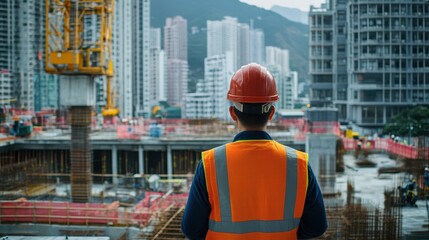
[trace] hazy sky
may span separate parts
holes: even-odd
[[[310,5],[313,5],[319,7],[321,3],[325,3],[327,1],[325,0],[241,0],[239,1],[244,2],[249,4],[254,5],[268,9],[269,9],[274,5],[284,6],[286,7],[293,8],[297,8],[303,11],[304,11],[308,12],[309,10]]]

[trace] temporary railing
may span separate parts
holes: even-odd
[[[170,192],[166,194],[158,192],[147,192],[144,199],[134,206],[126,208],[120,207],[120,202],[114,202],[110,204],[88,203],[55,202],[45,201],[28,201],[23,198],[13,201],[0,201],[0,223],[43,223],[54,224],[77,225],[130,225],[143,227],[147,225],[153,217],[157,216],[170,206],[179,207],[186,205],[187,194],[173,194]]]
[[[380,138],[378,139],[361,142],[361,149],[378,150],[383,150],[396,155],[406,158],[413,159],[422,158],[429,159],[429,148],[425,146],[425,151],[423,151],[423,156],[420,154],[419,156],[419,149],[415,147],[396,142],[390,139],[382,139]],[[359,140],[343,138],[345,150],[355,150],[358,146]]]
[[[28,201],[24,199],[21,199],[17,201],[4,201],[0,202],[0,223],[20,223],[24,222],[41,223],[46,223],[84,225],[97,225],[118,224],[118,212],[119,202],[114,202],[108,205],[106,204],[82,203],[56,202],[34,201]]]

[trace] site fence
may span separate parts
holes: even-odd
[[[382,139],[368,140],[363,142],[359,140],[343,138],[345,150],[353,150],[357,149],[360,144],[361,149],[374,150],[380,150],[388,152],[405,158],[412,159],[419,159],[417,158],[425,159],[429,159],[429,148],[426,146],[420,147],[416,147],[397,142],[391,139]]]

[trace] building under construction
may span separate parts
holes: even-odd
[[[98,131],[88,129],[89,149],[83,144],[75,143],[70,130],[54,130],[38,133],[29,138],[4,138],[0,143],[0,234],[5,235],[106,236],[112,239],[179,239],[183,237],[180,228],[181,219],[193,173],[203,151],[231,141],[235,131],[232,126],[216,121],[159,120],[157,125],[162,133],[152,135],[154,124],[120,125],[113,129]],[[394,192],[386,197],[382,208],[356,196],[352,184],[348,184],[347,191],[340,195],[336,187],[336,164],[342,152],[356,150],[359,141],[340,137],[335,111],[313,109],[307,112],[307,121],[291,123],[279,121],[269,126],[268,130],[276,141],[297,149],[309,152],[310,162],[325,195],[329,227],[322,239],[399,239],[403,236],[401,208],[394,207],[397,197]],[[389,139],[377,139],[364,146],[366,151],[385,152],[414,161],[427,155],[427,151],[406,146]],[[88,155],[88,181],[80,183],[82,176],[73,172],[71,163],[73,155],[69,147],[74,144],[76,153]]]
[[[231,140],[234,134],[227,125],[217,122],[185,122],[163,122],[165,134],[157,137],[150,136],[150,126],[129,126],[125,134],[119,126],[116,132],[111,130],[93,131],[89,133],[91,151],[82,151],[78,144],[75,152],[89,153],[91,170],[88,174],[90,180],[76,187],[78,193],[89,201],[74,201],[72,184],[74,177],[81,178],[72,171],[70,147],[73,143],[71,132],[67,131],[42,132],[29,138],[9,138],[0,142],[0,235],[36,235],[101,236],[107,236],[111,239],[179,239],[183,237],[180,228],[181,219],[193,173],[199,160],[202,151],[221,145]],[[278,142],[300,150],[306,150],[306,145],[311,144],[309,151],[311,164],[325,195],[329,227],[322,239],[399,239],[403,237],[401,208],[395,207],[395,192],[387,197],[382,208],[355,196],[352,184],[348,184],[347,193],[340,194],[335,190],[336,174],[336,148],[330,148],[316,141],[329,143],[331,138],[336,141],[341,138],[331,133],[336,124],[324,129],[314,121],[311,126],[303,126],[307,132],[307,144],[299,134],[285,134],[281,125],[270,126],[269,132]],[[410,154],[408,159],[417,158],[416,152],[404,147],[404,152],[396,152],[402,145],[391,140],[379,139],[368,145],[368,151],[387,152],[398,155]],[[357,140],[344,139],[344,148],[348,151],[356,149]],[[170,126],[176,126],[173,131]]]

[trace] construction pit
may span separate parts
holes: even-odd
[[[76,237],[106,237],[111,240],[122,239],[183,239],[180,225],[193,172],[199,159],[201,151],[217,146],[230,140],[232,136],[196,138],[172,138],[128,140],[110,138],[108,133],[95,133],[91,134],[93,163],[91,195],[89,203],[75,203],[71,202],[70,159],[67,136],[61,135],[3,142],[0,155],[1,172],[0,193],[0,236],[38,236],[42,239],[61,236]],[[425,201],[421,200],[417,201],[418,208],[406,207],[398,207],[391,203],[397,197],[394,193],[386,202],[384,193],[404,184],[409,175],[403,172],[378,174],[378,169],[385,167],[400,166],[400,160],[380,151],[368,154],[368,160],[374,162],[372,166],[360,167],[352,151],[343,156],[345,169],[343,173],[334,173],[329,164],[325,165],[311,162],[319,174],[319,183],[322,188],[327,209],[329,227],[322,239],[428,239],[428,218]],[[277,135],[278,141],[305,151],[305,143],[283,135]]]

